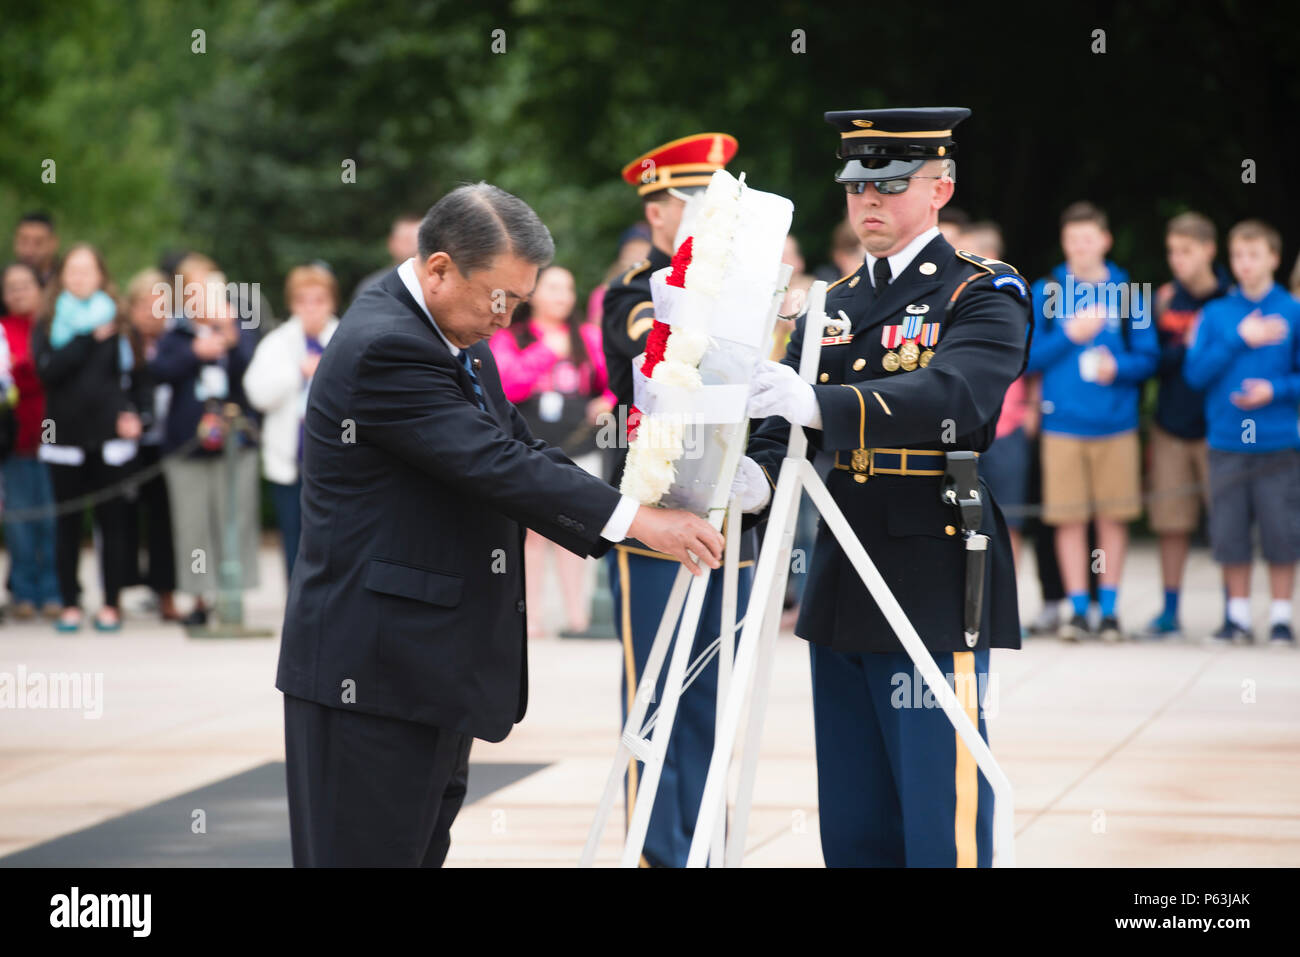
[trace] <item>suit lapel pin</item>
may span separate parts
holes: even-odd
[[[472,366],[476,371],[480,369],[482,365],[481,359],[477,358],[472,358]]]
[[[917,270],[923,275],[932,275],[938,270],[935,264],[927,261],[920,264]]]

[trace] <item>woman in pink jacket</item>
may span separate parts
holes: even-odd
[[[580,320],[573,275],[564,267],[549,266],[540,273],[531,301],[516,310],[511,326],[495,334],[490,342],[507,398],[517,406],[535,436],[560,449],[592,475],[603,475],[601,456],[596,440],[602,415],[613,409],[614,397],[609,391],[599,325]],[[528,606],[536,611],[529,624],[530,638],[546,633],[543,623],[547,564],[553,564],[559,576],[567,620],[564,635],[578,635],[588,631],[592,576],[585,560],[561,549],[531,530],[527,534],[525,552]]]

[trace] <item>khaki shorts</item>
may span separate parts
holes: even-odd
[[[1149,523],[1153,531],[1158,533],[1193,532],[1198,525],[1203,502],[1208,509],[1209,496],[1208,449],[1206,439],[1184,439],[1173,435],[1152,423],[1148,448],[1148,473],[1151,498],[1149,504]]]
[[[1121,521],[1132,521],[1141,514],[1139,439],[1135,431],[1097,438],[1085,438],[1044,432],[1041,439],[1043,524],[1060,525],[1086,521],[1095,516]]]

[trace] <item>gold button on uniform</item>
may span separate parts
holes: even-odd
[[[867,476],[860,474],[855,474],[854,477],[855,481],[860,484],[867,482]]]
[[[955,527],[950,524],[945,526],[944,530],[946,534],[950,536],[955,535],[956,531]]]
[[[824,383],[828,382],[829,374],[824,372],[819,375],[819,382]]]
[[[865,367],[866,363],[866,358],[859,358],[854,361],[853,366],[854,371],[860,371]]]
[[[922,275],[932,275],[938,270],[935,264],[931,262],[924,262],[919,265],[918,270]]]

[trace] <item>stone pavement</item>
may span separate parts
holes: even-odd
[[[1203,551],[1196,551],[1189,571],[1184,620],[1195,632],[1185,642],[1066,645],[1054,639],[1031,639],[1021,652],[994,652],[987,710],[993,749],[1016,790],[1017,852],[1021,866],[1247,866],[1300,865],[1300,653],[1264,647],[1209,647],[1199,641],[1223,615],[1218,573]],[[102,699],[75,709],[0,709],[0,858],[283,759],[281,696],[273,689],[277,639],[194,640],[132,608],[141,593],[127,592],[127,626],[121,634],[58,636],[46,622],[0,625],[0,674],[78,672],[102,676]],[[530,646],[531,700],[528,716],[504,743],[474,745],[473,765],[544,765],[466,806],[454,827],[450,866],[574,865],[580,852],[615,748],[620,652],[613,642],[543,639]],[[745,859],[754,866],[820,866],[807,645],[787,633],[780,638]],[[1140,627],[1160,602],[1154,549],[1141,543],[1133,552],[1120,600],[1127,626]],[[278,629],[285,589],[279,551],[272,542],[262,549],[262,587],[247,598],[249,622]],[[606,831],[600,860],[615,861],[622,831],[620,809]],[[1022,609],[1037,612],[1031,558],[1022,570]],[[1256,621],[1266,614],[1263,569],[1256,575]],[[178,846],[191,836],[188,818],[176,821]],[[88,554],[83,557],[83,583],[95,580]]]

